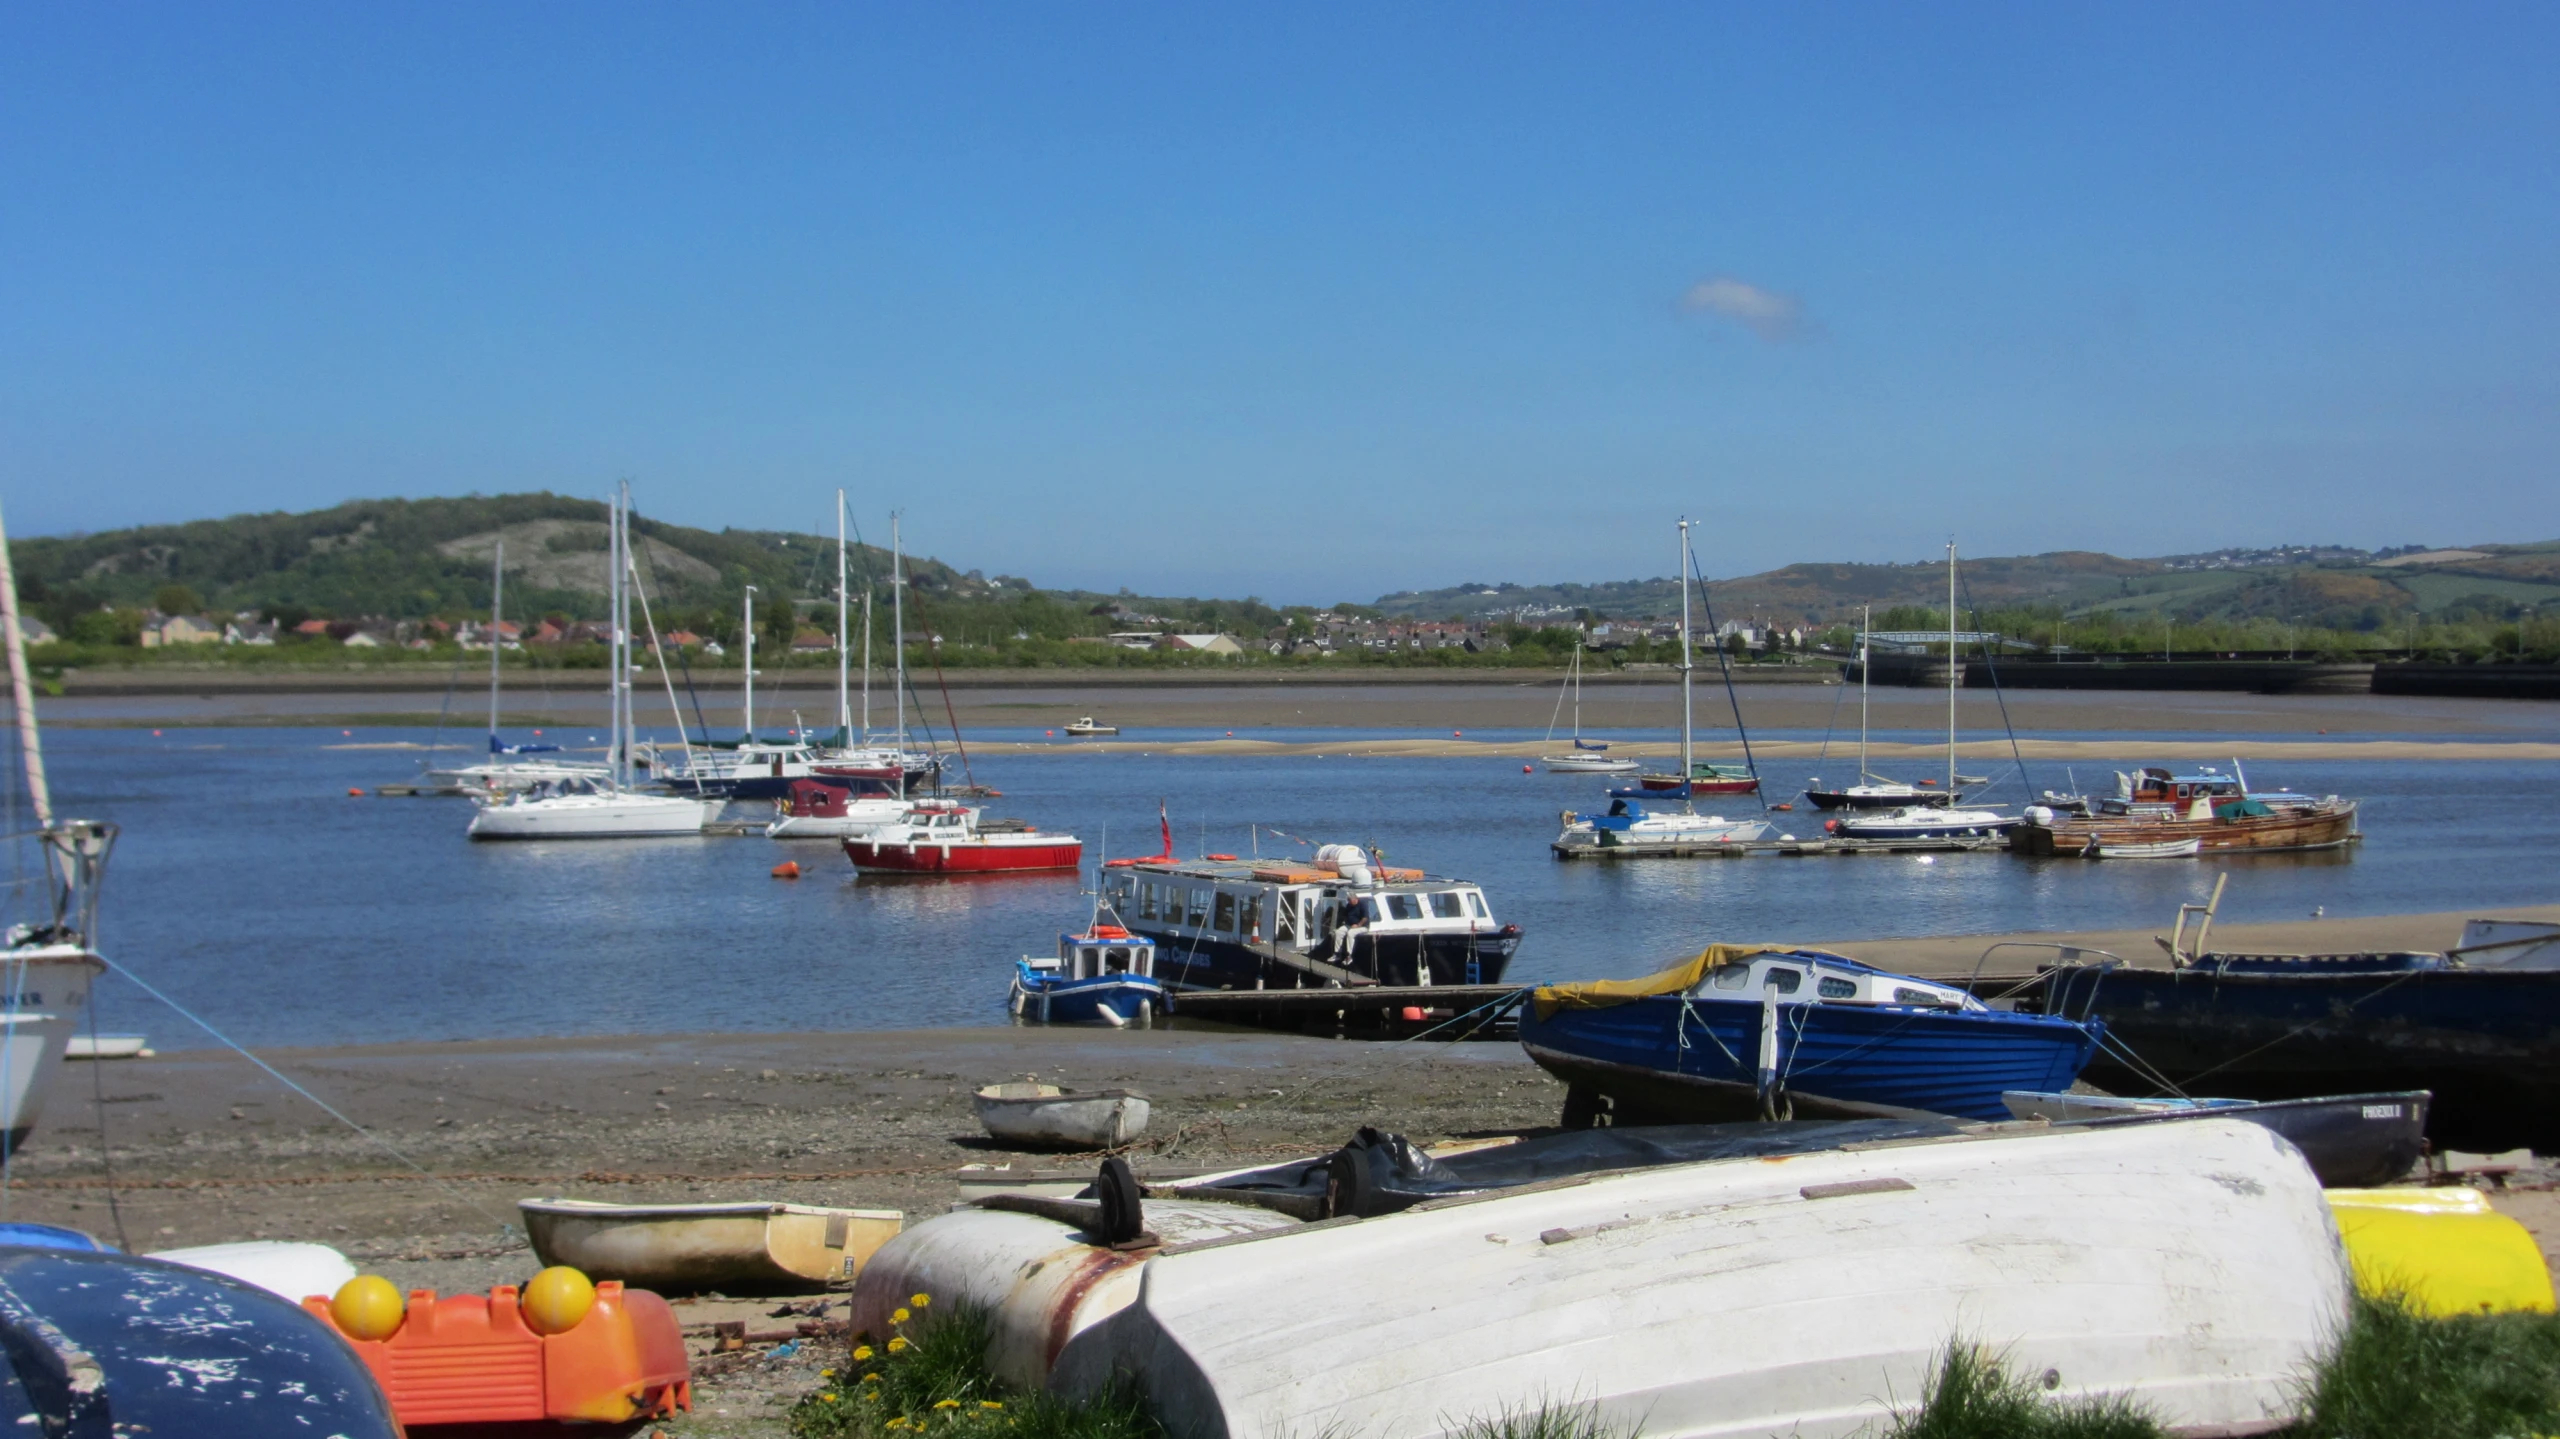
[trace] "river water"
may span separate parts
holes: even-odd
[[[123,826],[106,892],[102,939],[111,956],[243,1044],[298,1045],[672,1031],[801,1031],[1000,1024],[1008,964],[1084,918],[1077,877],[992,878],[966,882],[858,879],[834,847],[739,837],[493,846],[465,841],[466,801],[347,796],[415,777],[425,730],[54,729],[45,740],[59,809]],[[1177,850],[1304,855],[1296,839],[1381,846],[1391,862],[1481,881],[1499,917],[1527,931],[1512,978],[1546,980],[1640,973],[1713,940],[1801,940],[2160,925],[2230,872],[2224,918],[2239,921],[2550,903],[2560,842],[2560,762],[2344,761],[2252,765],[2253,785],[2361,797],[2367,842],[2341,853],[2203,862],[2024,861],[2003,854],[1562,865],[1546,850],[1563,807],[1597,807],[1602,779],[1521,773],[1519,762],[1483,759],[1250,758],[1061,751],[979,761],[977,778],[1004,791],[989,809],[1080,834],[1094,855],[1154,853],[1159,800],[1172,814]],[[102,1027],[147,1031],[165,1049],[212,1042],[127,983],[99,988]],[[1803,783],[1794,760],[1770,769],[1773,792]],[[777,882],[767,872],[785,857],[800,860],[807,878]],[[2062,787],[2062,767],[2029,762],[2034,785]],[[2143,762],[2141,741],[2129,738],[2118,769]],[[1342,730],[1256,736],[1347,740]],[[2103,766],[2079,763],[2082,783],[2106,782]],[[1810,832],[1818,815],[1772,816]]]

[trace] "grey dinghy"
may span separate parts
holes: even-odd
[[[973,1095],[977,1116],[991,1137],[1009,1143],[1034,1147],[1091,1150],[1119,1148],[1143,1133],[1150,1117],[1150,1102],[1143,1094],[1117,1089],[1086,1093],[1030,1081],[984,1086]]]

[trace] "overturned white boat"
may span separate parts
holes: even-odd
[[[2346,1262],[2316,1180],[2293,1147],[2256,1125],[2213,1119],[2182,1124],[1915,1139],[1819,1153],[1626,1170],[1423,1205],[1377,1219],[1277,1228],[1268,1212],[1245,1222],[1263,1231],[1210,1243],[1166,1243],[1137,1266],[1128,1248],[1078,1247],[1067,1223],[1051,1226],[1063,1281],[1102,1267],[1088,1297],[1049,1318],[1061,1336],[1048,1387],[1078,1397],[1133,1379],[1178,1439],[1232,1439],[1288,1433],[1447,1435],[1506,1412],[1586,1405],[1602,1425],[1657,1436],[1845,1436],[1874,1431],[1897,1407],[1914,1404],[1950,1343],[1979,1343],[2059,1397],[2126,1395],[2174,1432],[2238,1435],[2276,1430],[2291,1417],[2301,1377],[2343,1330],[2350,1291]],[[927,1266],[955,1296],[991,1287],[975,1257]],[[1107,1319],[1099,1299],[1135,1292]],[[942,1220],[909,1235],[920,1247]]]

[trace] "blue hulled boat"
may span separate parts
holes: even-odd
[[[1523,1010],[1519,1039],[1530,1057],[1569,1086],[1563,1124],[1583,1128],[1607,1115],[1619,1122],[1712,1122],[1748,1118],[1953,1116],[1983,1120],[2005,1120],[2004,1089],[2067,1090],[2094,1055],[2104,1028],[2102,1023],[1990,1009],[1958,987],[1892,973],[1821,951],[1718,945],[1679,966],[1640,979],[1542,987]]]
[[[1026,956],[1017,961],[1008,1007],[1017,1018],[1043,1023],[1102,1023],[1117,1027],[1148,1024],[1165,1006],[1165,986],[1154,977],[1155,943],[1118,926],[1094,924],[1084,935],[1061,934],[1057,957]]]

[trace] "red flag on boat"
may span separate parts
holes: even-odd
[[[1162,838],[1159,858],[1170,861],[1174,858],[1173,845],[1165,802],[1160,799],[1160,825]]]

